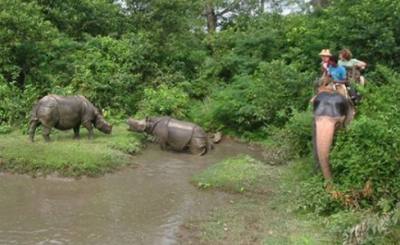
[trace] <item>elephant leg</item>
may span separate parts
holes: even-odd
[[[29,130],[29,137],[31,142],[34,142],[34,138],[36,130],[36,129],[40,123],[38,120],[31,120]]]
[[[80,125],[78,126],[73,128],[74,132],[74,139],[79,139],[80,137]]]
[[[50,142],[50,139],[51,127],[47,126],[43,126],[42,134],[44,139],[46,142]]]

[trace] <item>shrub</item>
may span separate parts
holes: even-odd
[[[292,65],[287,65],[283,62],[278,60],[266,63],[260,63],[255,74],[251,76],[236,76],[233,82],[225,87],[216,91],[210,98],[210,103],[206,104],[210,108],[205,112],[212,114],[210,116],[215,124],[222,125],[227,129],[235,130],[241,133],[248,131],[254,132],[267,125],[273,125],[280,126],[287,122],[291,116],[293,112],[292,108],[305,109],[308,103],[311,91],[306,85],[311,79],[310,74],[297,71],[296,67]]]
[[[336,182],[349,190],[354,189],[362,189],[367,181],[372,181],[374,192],[374,197],[372,201],[377,201],[380,197],[389,195],[397,198],[400,190],[400,173],[397,172],[400,161],[399,156],[400,148],[399,130],[389,128],[385,122],[363,116],[354,121],[352,127],[346,132],[341,132],[338,137],[331,156],[331,164]]]
[[[24,90],[21,90],[12,84],[6,84],[0,80],[0,96],[1,100],[0,107],[0,125],[19,125],[22,123],[27,123],[29,119],[28,119],[32,107],[38,97],[38,92],[32,85],[27,85]]]
[[[167,84],[163,84],[155,88],[146,88],[144,91],[144,96],[142,100],[139,104],[139,110],[136,116],[141,117],[151,116],[168,115],[178,118],[186,118],[189,108],[190,101],[189,96],[179,87],[174,87],[165,85]]]
[[[293,115],[285,125],[284,127],[280,128],[275,128],[277,127],[271,129],[271,138],[275,145],[285,148],[286,155],[285,158],[287,159],[291,159],[295,157],[304,157],[309,155],[312,151],[312,121],[313,119],[312,112],[309,110],[301,112],[297,111],[293,111]]]
[[[132,113],[135,111],[136,104],[140,98],[142,92],[140,80],[141,73],[132,71],[142,66],[141,54],[137,46],[135,49],[131,48],[129,39],[116,40],[109,37],[96,37],[88,40],[81,50],[77,50],[72,56],[74,61],[73,65],[75,70],[70,85],[71,89],[70,92],[84,95],[97,106],[101,108],[110,108]]]

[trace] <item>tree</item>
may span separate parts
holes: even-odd
[[[0,73],[8,83],[15,83],[22,89],[25,87],[27,80],[39,82],[45,73],[42,69],[44,64],[50,62],[52,55],[52,45],[49,45],[52,41],[57,39],[60,35],[56,28],[44,19],[39,7],[35,2],[26,3],[19,0],[4,0],[0,2],[0,40],[2,44],[0,48]]]
[[[313,8],[317,10],[320,9],[328,7],[330,3],[330,0],[311,0],[310,3]]]
[[[108,35],[115,36],[119,36],[127,30],[127,22],[123,13],[120,5],[113,2],[113,0],[65,0],[61,1],[47,0],[36,0],[41,8],[46,20],[48,20],[56,26],[61,31],[74,38],[79,40],[84,38],[84,35],[88,35],[95,36],[99,35],[103,36]]]

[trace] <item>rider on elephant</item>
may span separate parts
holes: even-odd
[[[316,88],[320,86],[325,83],[325,82],[328,77],[328,72],[329,60],[332,55],[329,49],[322,49],[322,50],[319,54],[319,55],[321,59],[321,72],[322,74],[320,78],[316,80],[315,84]]]
[[[333,89],[340,93],[347,98],[348,96],[346,85],[346,69],[342,66],[338,65],[338,57],[335,55],[330,57],[329,62],[328,69],[328,73],[331,79],[331,85]]]
[[[355,114],[355,110],[354,103],[351,96],[350,96],[347,88],[346,69],[342,66],[338,65],[338,58],[335,54],[329,57],[327,75],[323,82],[319,87],[316,95],[312,98],[310,102],[313,103],[317,95],[322,92],[334,93],[335,92],[341,94],[347,101],[348,99],[350,109],[348,110],[348,114],[346,117],[346,125],[351,121]]]
[[[350,50],[348,49],[342,49],[340,52],[339,56],[340,60],[339,60],[338,64],[345,67],[347,71],[347,74],[348,80],[353,80],[358,83],[362,85],[366,84],[365,83],[365,79],[362,75],[361,72],[366,68],[367,64],[363,61],[353,58],[352,59],[352,54]]]
[[[321,58],[321,70],[323,74],[327,74],[329,64],[329,60],[332,55],[329,49],[323,49],[319,54]]]

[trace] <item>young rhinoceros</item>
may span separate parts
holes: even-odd
[[[35,130],[40,125],[44,126],[42,132],[45,141],[50,141],[49,135],[52,128],[54,127],[60,130],[66,130],[73,129],[74,131],[75,138],[79,138],[79,132],[81,123],[89,132],[89,139],[93,139],[93,126],[103,132],[103,133],[110,134],[112,130],[112,126],[108,124],[95,106],[83,96],[69,96],[47,95],[38,101],[38,103],[32,108],[30,124],[29,135],[32,142],[34,141]]]
[[[205,155],[213,146],[204,130],[199,126],[195,124],[174,119],[170,117],[153,117],[140,120],[129,118],[127,122],[129,126],[128,130],[136,132],[144,132],[154,136],[156,141],[160,144],[162,149],[170,148],[177,151],[183,151],[187,149],[193,154]]]

